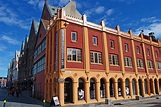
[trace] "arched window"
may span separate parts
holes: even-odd
[[[129,80],[127,78],[125,81],[125,87],[126,95],[129,96],[130,94],[130,89],[129,85],[130,87]]]
[[[118,96],[121,97],[122,95],[122,81],[119,77],[118,82]]]
[[[133,78],[132,83],[133,95],[136,95],[136,82]]]
[[[100,96],[101,98],[105,98],[105,80],[102,78],[100,81]]]
[[[145,94],[148,94],[148,90],[147,83],[147,79],[145,79],[144,82]]]
[[[95,82],[93,78],[91,78],[90,81],[90,99],[95,99],[96,97],[95,98],[96,93],[95,88],[96,90],[95,86]]]
[[[112,77],[110,80],[110,89],[109,87],[110,91],[110,97],[114,97],[114,89],[115,91],[114,83],[114,79]]]
[[[79,78],[79,82],[78,86],[79,84],[78,89],[78,100],[84,100],[84,90],[85,92],[84,87],[84,80],[81,78]]]

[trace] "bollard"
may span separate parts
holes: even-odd
[[[46,102],[44,98],[43,103],[43,107],[45,107],[45,102]]]
[[[6,103],[6,99],[4,99],[4,102],[3,107],[5,107]]]

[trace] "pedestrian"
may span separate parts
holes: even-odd
[[[14,97],[14,88],[12,88],[11,91],[12,96]]]
[[[19,96],[19,88],[16,89],[16,95],[18,99]]]

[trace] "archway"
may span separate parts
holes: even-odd
[[[72,103],[73,101],[73,85],[72,84],[73,82],[71,78],[66,78],[64,84],[64,102],[67,103]]]
[[[125,88],[126,96],[129,96],[130,94],[130,83],[128,77],[125,81]]]
[[[161,92],[161,79],[159,79],[159,92]]]
[[[110,88],[110,97],[114,97],[115,92],[114,94],[115,87],[114,84],[114,79],[112,77],[110,80],[109,90]]]
[[[101,77],[100,84],[100,96],[101,98],[105,98],[105,80],[102,78]]]
[[[92,77],[90,80],[90,99],[96,99],[96,95],[95,97],[96,93],[96,87],[95,89],[96,86],[95,81]]]
[[[78,89],[78,100],[84,100],[84,90],[85,92],[84,84],[84,80],[81,78],[79,78]]]
[[[122,87],[122,79],[119,78],[118,81],[118,95],[120,98],[123,94],[121,93],[123,92]]]
[[[132,85],[133,95],[136,95],[136,80],[134,78],[132,81]]]
[[[150,93],[153,94],[153,82],[151,78],[150,81]]]
[[[139,86],[139,95],[142,96],[143,96],[143,91],[142,88],[143,90],[142,85],[142,80],[140,79],[138,80]]]
[[[156,94],[159,94],[158,90],[157,79],[155,79],[154,82],[155,86],[155,90]]]
[[[147,79],[144,79],[144,88],[145,94],[148,94],[148,87],[147,83],[148,83]]]

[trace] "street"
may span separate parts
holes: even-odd
[[[7,89],[4,89],[0,88],[0,107],[3,107],[4,99],[6,99],[6,103],[5,107],[43,107],[43,103],[42,102],[31,97],[30,98],[30,94],[26,91],[22,91],[22,95],[19,95],[18,99],[15,94],[14,98],[11,94],[9,96],[8,93]]]
[[[161,107],[161,96],[153,96],[155,97],[143,98],[141,100],[137,100],[133,99],[120,101],[115,101],[111,102],[113,103],[112,105],[108,105],[104,103],[89,104],[79,105],[73,105],[72,107]],[[21,93],[23,94],[18,97],[18,99],[15,95],[14,97],[10,95],[8,95],[8,93],[7,89],[1,89],[0,87],[0,107],[3,107],[5,97],[7,99],[5,107],[43,107],[43,103],[39,100],[33,99],[35,98],[30,97],[30,93],[26,92],[28,91],[24,91]],[[49,106],[47,103],[45,107],[48,107]],[[72,106],[65,106],[67,107],[71,107]]]

